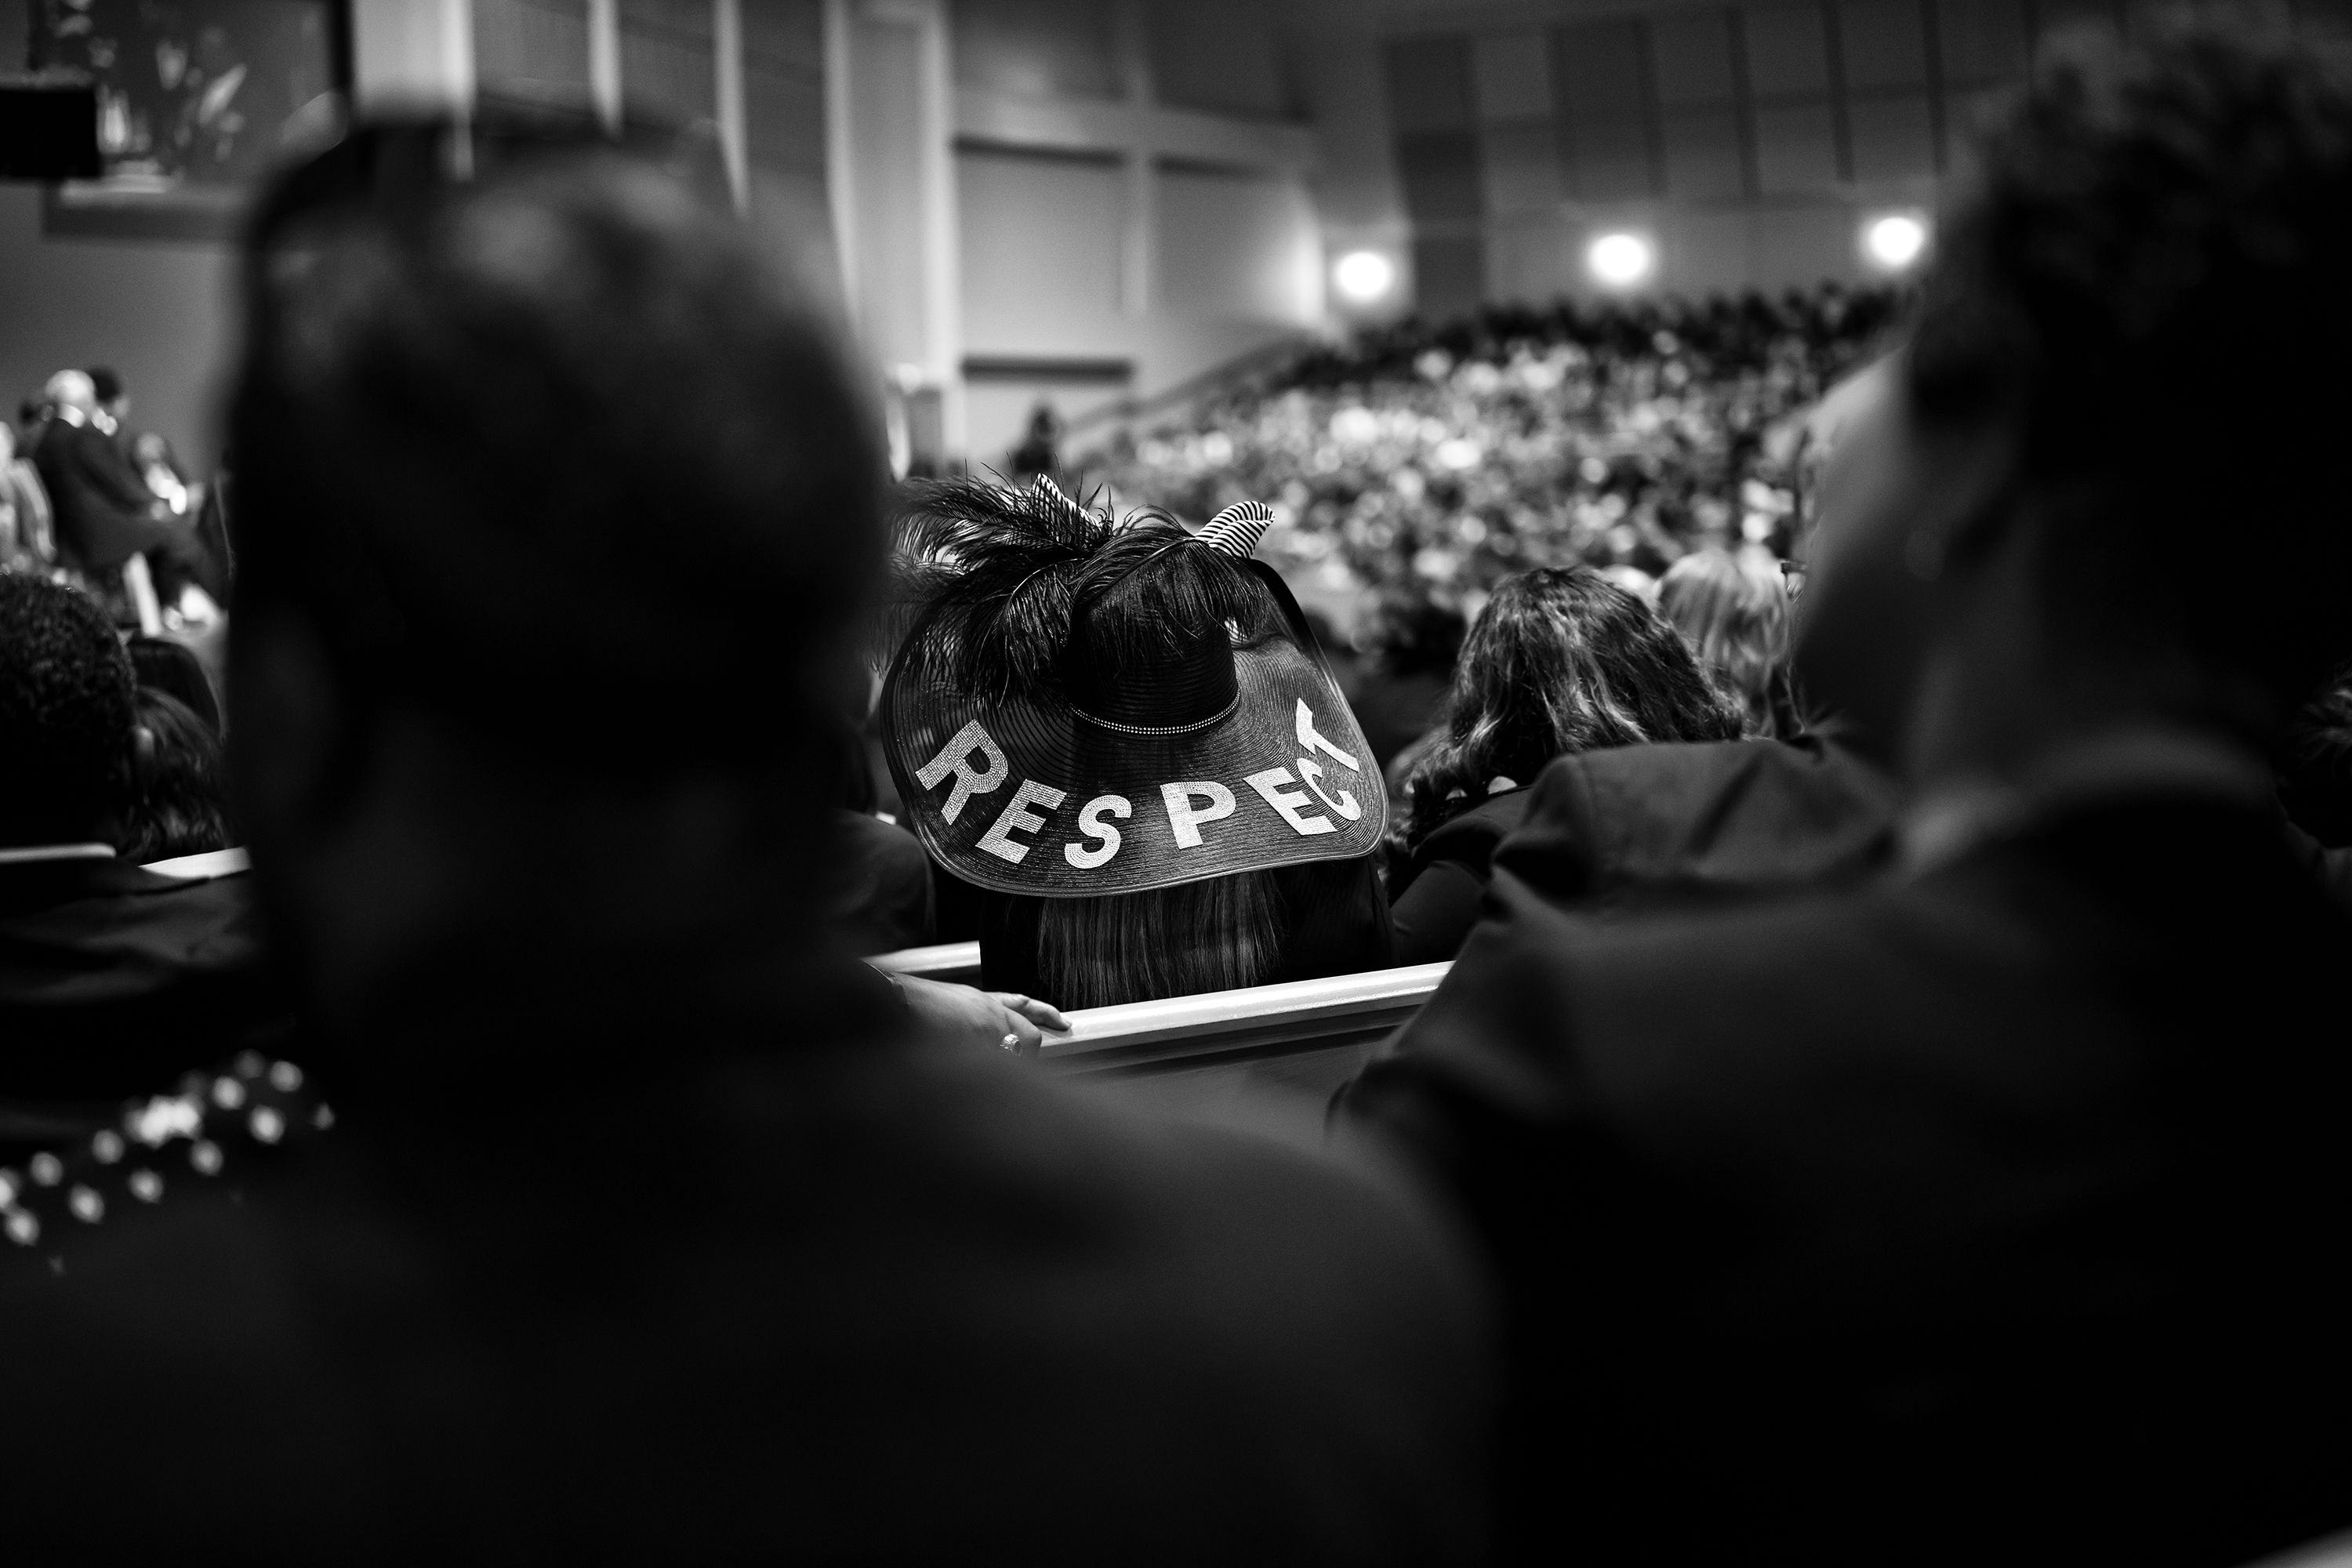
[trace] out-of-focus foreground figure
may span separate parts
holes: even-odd
[[[1231,1136],[1135,1124],[1064,1100],[1013,1058],[924,1036],[890,983],[835,952],[824,925],[835,666],[881,553],[878,445],[829,322],[763,267],[741,227],[634,155],[423,126],[362,129],[276,185],[248,248],[248,336],[233,412],[241,531],[232,763],[268,912],[317,1031],[302,1056],[334,1116],[264,1121],[224,1153],[157,1160],[157,1188],[44,1247],[0,1254],[0,1453],[14,1543],[297,1557],[1109,1562],[1435,1561],[1475,1552],[1478,1374],[1465,1296],[1437,1233],[1371,1177]],[[245,1123],[243,1090],[224,1079],[206,1111]]]
[[[2287,852],[2263,752],[2268,739],[2352,647],[2352,540],[2335,458],[2352,394],[2318,374],[2352,351],[2352,93],[2311,60],[2203,37],[2052,69],[1985,151],[1981,184],[1948,222],[1913,341],[1827,471],[1797,657],[1810,695],[1856,718],[1897,760],[1906,795],[1895,870],[1864,889],[1601,925],[1559,910],[1497,855],[1487,918],[1396,1053],[1358,1083],[1351,1110],[1413,1145],[1479,1226],[1510,1294],[1507,1498],[1513,1554],[1538,1561],[2238,1564],[2352,1521],[2352,1352],[2342,1331],[2336,1237],[2352,1195],[2340,1150],[2352,1079],[2337,1022],[2352,929]],[[2209,567],[2216,531],[2292,573],[2250,574]]]

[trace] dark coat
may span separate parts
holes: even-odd
[[[1895,797],[1891,782],[1850,750],[1815,736],[1789,742],[1769,740],[1613,747],[1555,758],[1528,790],[1499,795],[1446,821],[1424,838],[1393,885],[1398,963],[1431,962],[1454,956],[1476,920],[1494,864],[1507,864],[1526,885],[1559,903],[1600,906],[1784,886],[1856,873],[1881,860],[1889,845]]]
[[[223,1060],[246,1048],[280,1047],[291,1025],[291,1007],[269,970],[247,876],[184,882],[118,860],[68,860],[0,867],[0,1152],[98,1118],[110,1121],[121,1099],[166,1089],[184,1071]]]
[[[1457,1259],[1409,1202],[1323,1158],[1213,1131],[1157,1124],[1078,1100],[1016,1058],[910,1038],[875,1004],[779,969],[766,1006],[718,1008],[649,974],[632,1005],[512,1007],[318,1071],[333,1131],[269,1150],[233,1149],[220,1178],[200,1184],[173,1163],[163,1199],[68,1232],[60,1273],[38,1247],[0,1251],[0,1463],[10,1498],[9,1540],[28,1562],[74,1552],[96,1562],[153,1548],[196,1559],[1141,1563],[1453,1562],[1475,1559],[1482,1372]]]
[[[1521,826],[1528,812],[1531,791],[1515,788],[1488,797],[1447,819],[1423,839],[1391,883],[1395,963],[1405,966],[1453,958],[1476,921],[1494,856],[1500,843]]]
[[[873,954],[931,943],[935,929],[929,860],[919,841],[908,830],[882,821],[867,812],[836,809],[833,814],[838,831],[834,841],[836,861],[835,931],[845,952]]]
[[[1402,1139],[1476,1223],[1508,1295],[1506,1519],[1519,1557],[1577,1562],[2236,1564],[2352,1521],[2352,1338],[2343,1331],[2339,1237],[2352,1196],[2342,1132],[2352,1114],[2342,979],[2352,971],[2352,921],[2315,889],[2261,801],[2115,793],[1911,880],[1604,921],[1563,910],[1500,858],[1486,919],[1427,1008],[1347,1095],[1342,1112]]]
[[[1800,884],[1867,869],[1887,853],[1895,804],[1894,785],[1876,768],[1843,745],[1815,736],[1793,742],[1760,740],[1612,748],[1557,759],[1538,779],[1523,830],[1497,855],[1522,880],[1559,903],[1610,902]]]
[[[51,500],[57,547],[63,563],[89,573],[116,571],[135,552],[167,550],[178,534],[153,517],[155,500],[112,439],[93,426],[52,420],[33,457]]]

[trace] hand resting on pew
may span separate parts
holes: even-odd
[[[906,973],[892,973],[887,976],[916,1019],[933,1033],[1031,1057],[1036,1056],[1045,1030],[1066,1034],[1070,1026],[1063,1014],[1047,1003],[1015,993],[988,992]]]

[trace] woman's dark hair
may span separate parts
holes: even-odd
[[[1787,667],[1790,624],[1790,600],[1778,568],[1769,561],[1710,548],[1685,554],[1666,572],[1660,584],[1659,612],[1690,645],[1703,672],[1742,711],[1745,734],[1791,738],[1801,727],[1790,693]]]
[[[1373,653],[1384,673],[1400,679],[1422,673],[1451,678],[1463,646],[1467,626],[1460,610],[1421,595],[1395,591],[1383,596],[1377,611],[1371,638]]]
[[[1406,778],[1407,820],[1391,837],[1391,847],[1408,852],[1444,820],[1485,798],[1490,782],[1500,775],[1526,784],[1554,757],[1597,748],[1645,742],[1729,740],[1740,735],[1738,716],[1711,688],[1683,639],[1640,599],[1588,568],[1540,568],[1504,579],[1467,635],[1447,701],[1443,737]]]
[[[1369,875],[1363,860],[1341,860],[1257,870],[1139,892],[1093,898],[1017,900],[1036,905],[1036,972],[1045,994],[1060,1007],[1087,1007],[1245,987],[1268,983],[1284,972],[1292,930],[1313,914],[1346,904]]]
[[[129,638],[125,646],[141,687],[152,689],[176,699],[218,734],[223,733],[222,712],[211,681],[196,654],[184,644],[164,638],[142,636]]]
[[[138,726],[152,738],[152,745],[144,742],[118,829],[118,853],[125,859],[144,863],[230,847],[235,839],[223,787],[222,749],[215,731],[184,703],[162,690],[142,686],[137,694]]]

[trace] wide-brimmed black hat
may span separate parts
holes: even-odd
[[[886,752],[909,823],[938,863],[962,879],[1000,891],[1053,898],[1128,893],[1242,872],[1371,854],[1385,828],[1386,795],[1370,749],[1297,604],[1275,571],[1248,558],[1272,515],[1255,501],[1227,509],[1194,535],[1159,513],[1119,523],[1042,481],[1024,490],[967,482],[929,488],[919,500],[901,535],[913,555],[917,617],[891,668],[881,697]]]

